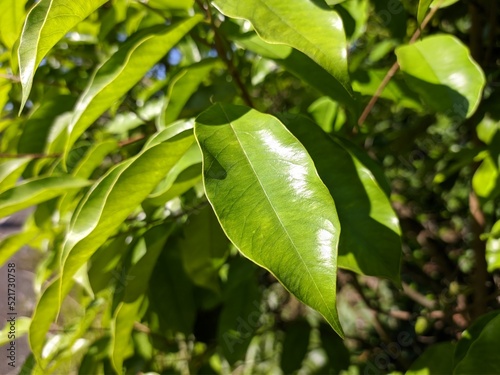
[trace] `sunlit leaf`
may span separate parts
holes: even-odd
[[[25,8],[26,0],[0,0],[0,9],[3,9],[0,13],[0,40],[4,46],[11,50],[14,45],[17,38],[18,38],[21,31],[23,21],[25,14]]]
[[[21,210],[56,197],[72,189],[80,189],[90,184],[87,180],[80,179],[76,179],[70,176],[48,176],[25,181],[18,185],[0,193],[0,217],[4,217]]]
[[[203,154],[204,182],[206,194],[227,236],[245,256],[274,274],[286,288],[304,302],[319,311],[338,333],[342,333],[336,310],[336,278],[337,252],[340,227],[334,203],[327,189],[318,176],[313,163],[303,146],[286,129],[280,121],[273,117],[242,106],[216,104],[201,114],[196,120],[195,133]]]
[[[396,54],[401,68],[410,87],[417,92],[430,108],[443,113],[453,119],[459,120],[470,117],[478,107],[485,84],[485,77],[483,71],[472,58],[466,46],[458,39],[450,35],[435,35],[423,39],[411,45],[406,45],[396,49]]]
[[[346,41],[341,18],[337,13],[319,2],[314,2],[309,0],[284,2],[279,0],[251,0],[247,1],[223,0],[216,0],[214,5],[229,17],[246,19],[251,22],[260,36],[266,41],[273,44],[283,44],[288,45],[304,53],[321,66],[345,87],[349,91],[349,78],[347,68],[347,60]]]
[[[85,91],[77,102],[71,121],[68,127],[68,137],[66,145],[66,153],[79,136],[103,113],[116,101],[139,81],[150,69],[160,59],[192,28],[202,19],[201,15],[196,16],[180,21],[170,26],[157,26],[141,31],[128,41],[101,66],[95,73]]]
[[[68,2],[64,0],[39,0],[29,12],[25,22],[21,33],[18,54],[20,78],[22,85],[22,97],[21,110],[29,97],[35,72],[40,63],[52,47],[70,30],[77,24],[87,17],[94,11],[106,2],[106,0],[96,0],[74,1]]]

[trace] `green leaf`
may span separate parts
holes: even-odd
[[[181,257],[178,247],[173,242],[167,242],[166,249],[160,256],[152,274],[148,294],[150,306],[150,312],[159,323],[159,329],[162,334],[168,337],[178,332],[183,333],[187,335],[192,333],[193,328],[196,316],[196,301],[193,294],[194,290],[192,283],[183,268]],[[163,286],[158,289],[158,285]]]
[[[498,311],[493,311],[481,316],[466,330],[462,334],[460,339],[457,344],[454,354],[454,362],[455,366],[461,361],[463,360],[470,348],[472,343],[477,340],[481,333],[485,328],[491,321],[499,316],[500,312]]]
[[[96,168],[100,166],[106,156],[118,147],[118,143],[114,140],[107,140],[93,144],[77,164],[73,170],[72,175],[77,178],[89,179]],[[75,205],[75,197],[78,193],[78,191],[72,191],[64,195],[59,203],[59,209],[62,214],[73,205]]]
[[[3,191],[15,186],[18,180],[21,176],[27,165],[32,159],[28,157],[21,157],[16,159],[6,160],[0,164],[0,191]]]
[[[229,247],[229,242],[221,228],[214,213],[210,207],[206,207],[197,213],[190,215],[189,220],[183,227],[184,238],[179,243],[183,264],[186,272],[196,285],[210,289],[217,293],[220,291],[218,272],[226,257]]]
[[[417,95],[408,87],[404,81],[396,76],[391,79],[380,95],[381,98],[388,99],[405,107],[417,110],[421,110],[422,106]],[[352,85],[354,90],[362,94],[362,95],[371,97],[375,95],[386,74],[386,71],[378,69],[372,69],[365,71],[356,71],[352,76]]]
[[[0,8],[2,11],[0,14],[0,40],[5,47],[12,49],[19,36],[25,15],[25,8],[26,0],[0,0]]]
[[[417,20],[420,25],[424,19],[429,8],[432,2],[432,0],[420,0],[418,5],[417,16]]]
[[[338,131],[344,124],[346,119],[345,113],[338,103],[327,97],[321,97],[314,102],[308,107],[308,111],[318,124],[325,132],[330,133],[334,131]]]
[[[16,340],[25,335],[28,331],[31,319],[28,317],[24,317],[20,316],[16,317],[15,324],[15,340]],[[14,340],[11,338],[13,337],[9,338],[9,333],[11,333],[11,325],[7,320],[6,324],[0,332],[0,346],[4,346]]]
[[[68,127],[68,138],[66,144],[66,153],[81,134],[103,113],[113,105],[116,101],[136,84],[178,41],[202,19],[201,14],[190,18],[182,20],[171,26],[154,26],[138,33],[126,43],[103,64],[95,73],[85,91],[79,99],[75,107],[71,121]]]
[[[427,348],[424,352],[410,367],[406,374],[407,375],[423,375],[446,374],[452,374],[453,370],[453,355],[456,344],[450,342],[441,343],[435,344]]]
[[[320,92],[331,97],[332,99],[353,106],[354,100],[349,90],[348,90],[323,68],[303,53],[285,45],[277,45],[266,43],[257,35],[253,33],[249,36],[239,37],[235,38],[236,43],[247,49],[252,51],[266,58],[272,59],[282,66],[282,67]]]
[[[35,72],[40,63],[49,51],[67,32],[106,2],[106,0],[97,0],[75,1],[68,2],[64,0],[40,0],[29,12],[25,22],[21,33],[18,54],[20,76],[22,87],[22,94],[21,111],[24,106],[29,96]]]
[[[217,0],[213,3],[225,16],[250,20],[260,37],[268,43],[288,45],[302,52],[321,66],[341,83],[348,92],[350,92],[349,77],[347,67],[347,58],[346,41],[341,18],[337,13],[325,5],[308,0],[297,0],[285,2],[278,0],[251,0],[247,1],[225,0]]]
[[[500,373],[500,360],[498,356],[498,348],[500,341],[500,316],[497,312],[493,312],[481,318],[473,325],[468,329],[467,342],[460,350],[456,359],[458,360],[454,370],[454,374],[496,374]]]
[[[217,341],[222,349],[222,353],[229,363],[234,364],[236,361],[244,359],[249,345],[259,326],[259,319],[262,313],[261,308],[262,295],[256,277],[255,266],[243,258],[237,258],[230,263],[227,282],[223,293],[224,301],[223,307],[219,319],[219,323],[217,333]]]
[[[18,153],[42,153],[50,149],[52,144],[56,139],[58,133],[62,130],[69,113],[73,108],[76,101],[75,97],[67,95],[58,95],[50,100],[46,100],[37,108],[31,113],[23,128],[19,141],[18,148]]]
[[[159,118],[159,126],[162,128],[178,119],[181,112],[188,100],[213,69],[221,65],[219,59],[205,59],[200,62],[192,65],[182,70],[174,77],[169,85],[168,91],[161,114]]]
[[[493,226],[490,234],[487,241],[486,246],[486,258],[488,265],[488,271],[492,272],[495,270],[500,269],[500,219]]]
[[[32,242],[39,233],[38,229],[34,227],[31,227],[20,232],[9,235],[5,237],[0,240],[0,268],[23,246],[27,244],[31,244]]]
[[[300,300],[319,311],[338,333],[343,334],[336,311],[336,282],[337,252],[340,227],[334,203],[327,189],[318,176],[313,162],[304,148],[278,119],[241,106],[215,104],[196,119],[195,134],[203,154],[204,181],[206,194],[227,236],[244,255],[257,264],[267,269],[292,293]]]
[[[300,320],[291,323],[286,327],[285,334],[281,356],[281,369],[286,374],[291,374],[298,370],[302,367],[302,363],[307,353],[309,345],[309,339],[311,330],[311,326],[305,321]]]
[[[189,134],[180,134],[170,139],[153,142],[134,158],[125,161],[118,165],[101,178],[91,189],[83,200],[73,216],[65,241],[61,259],[62,268],[61,276],[52,282],[43,294],[36,308],[30,330],[30,345],[39,363],[43,364],[40,357],[45,335],[49,328],[51,323],[56,317],[62,300],[71,289],[73,277],[92,255],[118,228],[127,217],[146,197],[151,191],[194,142],[193,136]]]
[[[472,183],[473,188],[477,195],[484,198],[487,198],[497,193],[498,187],[500,184],[500,172],[495,162],[489,153],[488,153],[480,165],[477,169],[473,176]]]
[[[132,266],[127,275],[128,283],[126,284],[123,299],[118,305],[115,311],[111,325],[112,344],[111,349],[112,362],[115,369],[118,374],[122,374],[123,362],[131,335],[135,321],[140,321],[139,311],[149,284],[149,280],[158,258],[173,227],[167,229],[163,226],[157,226],[147,231],[141,240],[147,250],[140,260]]]
[[[485,84],[485,77],[483,71],[470,55],[469,50],[456,38],[450,35],[436,35],[425,38],[411,45],[406,45],[396,49],[396,54],[401,68],[410,87],[418,93],[428,106],[435,110],[443,113],[453,119],[459,120],[470,117],[478,107]]]
[[[398,219],[384,190],[384,185],[379,182],[383,177],[383,172],[360,157],[361,152],[355,150],[354,146],[337,138],[333,138],[324,133],[317,125],[307,118],[302,116],[283,116],[282,120],[290,130],[306,148],[314,161],[320,177],[328,188],[334,200],[342,227],[340,238],[338,261],[338,266],[362,274],[389,278],[396,283],[400,283],[400,265],[402,252]]]
[[[21,210],[51,199],[60,195],[71,189],[80,189],[90,184],[87,180],[77,179],[70,176],[50,176],[28,180],[1,193],[0,194],[0,217],[4,217]]]

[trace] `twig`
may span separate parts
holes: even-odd
[[[381,95],[383,91],[400,67],[398,62],[396,61],[390,69],[382,81],[379,85],[375,93],[372,97],[358,120],[358,125],[361,126],[364,122],[368,116]],[[415,31],[410,40],[408,44],[413,44],[420,36],[422,32],[435,14],[439,8],[440,3],[444,0],[441,0],[435,7],[431,8],[431,10],[422,22],[420,27]]]
[[[0,74],[0,78],[3,78],[9,80],[13,82],[20,82],[20,80],[19,76],[14,75],[10,74]]]
[[[118,143],[119,147],[124,147],[139,141],[144,139],[145,137],[145,135],[141,135],[134,137],[121,141]]]
[[[413,289],[407,284],[403,282],[402,284],[404,293],[410,298],[424,307],[425,307],[431,310],[434,310],[436,306],[436,302],[429,299],[417,291]]]
[[[239,74],[237,69],[235,67],[232,58],[228,57],[228,52],[224,46],[224,42],[222,37],[219,32],[217,25],[216,25],[209,8],[205,6],[201,0],[196,0],[196,2],[201,9],[205,11],[208,20],[214,32],[214,42],[217,53],[227,66],[228,70],[241,92],[242,97],[246,104],[251,107],[254,107],[254,105],[250,95]]]

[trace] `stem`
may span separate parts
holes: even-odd
[[[214,33],[214,45],[217,53],[227,66],[228,70],[236,84],[241,92],[242,97],[245,103],[254,109],[254,105],[250,95],[239,74],[238,75],[238,71],[234,65],[232,58],[232,53],[225,48],[223,37],[219,34],[218,26],[216,25],[209,8],[205,6],[201,0],[196,0],[196,2],[202,10],[204,10],[208,20]],[[227,56],[230,55],[231,57]]]
[[[361,126],[364,122],[368,116],[381,95],[383,91],[400,67],[398,62],[396,61],[390,69],[380,84],[375,93],[373,97],[372,97],[358,120],[358,125]],[[410,39],[409,44],[413,44],[420,36],[422,32],[428,24],[439,8],[440,3],[444,0],[441,0],[435,7],[431,8],[431,11],[427,15],[420,26],[414,33]]]

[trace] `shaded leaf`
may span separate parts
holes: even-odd
[[[297,321],[291,323],[286,327],[285,334],[281,356],[281,369],[286,374],[291,374],[300,369],[303,361],[307,353],[309,345],[309,339],[311,328],[309,324],[305,321]]]
[[[417,92],[429,107],[445,114],[450,117],[458,120],[470,117],[475,111],[480,101],[485,82],[485,76],[478,64],[473,60],[466,46],[456,38],[450,35],[435,35],[423,39],[411,45],[406,45],[396,49],[396,54],[401,68],[410,87]]]
[[[450,342],[446,342],[442,343],[438,343],[430,346],[424,352],[410,367],[406,374],[407,375],[423,375],[446,374],[452,374],[453,370],[453,355],[456,345]]]
[[[272,59],[282,66],[282,67],[320,92],[331,97],[333,99],[349,105],[353,104],[354,100],[349,91],[346,90],[339,81],[338,81],[322,67],[315,62],[309,57],[303,53],[285,45],[278,45],[267,43],[258,36],[259,35],[252,34],[241,37],[235,37],[236,43],[247,49],[256,53],[266,58]]]
[[[342,228],[339,245],[338,266],[363,274],[388,278],[399,284],[400,277],[400,265],[402,253],[398,218],[393,210],[383,185],[379,182],[383,177],[383,173],[380,168],[372,165],[360,157],[361,152],[356,152],[353,145],[327,135],[314,123],[306,117],[300,116],[282,117],[284,123],[305,147],[313,159],[320,176],[328,188],[335,202]]]
[[[186,272],[196,285],[210,289],[216,292],[220,291],[218,271],[224,262],[229,248],[229,241],[222,230],[218,221],[211,208],[212,207],[205,207],[198,213],[190,215],[188,223],[183,226],[184,237],[179,243],[183,264]]]
[[[228,281],[223,293],[224,299],[223,307],[219,318],[219,322],[217,334],[217,340],[222,350],[224,357],[232,364],[239,360],[244,359],[249,344],[260,324],[259,320],[262,312],[260,306],[262,297],[257,282],[255,272],[255,265],[242,258],[238,258],[230,263],[228,277]]]
[[[22,87],[22,98],[21,109],[23,108],[28,98],[32,85],[34,75],[37,68],[42,60],[53,46],[71,29],[98,8],[106,2],[106,0],[97,0],[75,1],[68,2],[64,0],[40,0],[32,7],[27,16],[21,33],[18,54],[20,76]]]
[[[192,65],[182,70],[174,77],[169,85],[168,90],[163,107],[162,112],[159,118],[159,126],[163,127],[177,120],[183,108],[189,99],[199,86],[213,69],[220,65],[220,61],[217,59],[205,59],[200,62]]]
[[[318,310],[338,333],[342,334],[335,307],[337,252],[340,227],[334,203],[327,189],[319,178],[313,163],[303,146],[286,129],[280,121],[273,117],[242,106],[216,104],[204,112],[196,119],[195,134],[203,154],[204,181],[206,194],[227,236],[246,257],[273,273],[282,284],[300,300]]]
[[[162,226],[157,226],[145,232],[140,242],[144,241],[146,252],[130,269],[127,275],[128,281],[126,285],[122,301],[118,305],[115,311],[111,325],[111,333],[112,341],[111,352],[113,365],[118,374],[122,374],[123,363],[135,320],[140,321],[139,311],[149,284],[150,277],[160,254],[171,231],[172,227],[168,229]]]
[[[500,341],[500,315],[491,313],[484,318],[478,320],[477,323],[481,329],[473,332],[470,336],[470,340],[462,350],[468,349],[466,353],[460,361],[455,365],[454,374],[470,374],[472,375],[480,373],[487,374],[496,374],[500,373],[500,359],[498,355],[498,348]],[[472,332],[474,325],[468,330]]]

